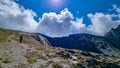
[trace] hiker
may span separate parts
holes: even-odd
[[[22,43],[23,41],[23,35],[21,35],[20,38],[19,42]]]

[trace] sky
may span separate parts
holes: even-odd
[[[58,37],[67,36],[71,34],[82,33],[86,33],[96,35],[103,36],[113,28],[116,28],[119,24],[120,26],[120,0],[0,0],[0,28],[6,28],[10,29],[19,30],[30,32],[36,32],[52,37]]]

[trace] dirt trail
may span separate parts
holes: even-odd
[[[12,39],[15,35],[11,35],[8,37],[8,41],[9,40],[14,43],[16,43],[16,41]]]

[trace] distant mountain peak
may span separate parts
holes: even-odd
[[[112,30],[110,31],[107,33],[106,33],[105,37],[107,37],[119,39],[120,37],[120,24],[118,27],[114,29],[115,28],[110,29]]]

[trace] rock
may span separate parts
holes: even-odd
[[[64,63],[60,63],[62,64],[59,64],[55,66],[52,67],[56,68],[73,68],[70,64]]]
[[[86,61],[88,64],[88,66],[92,66],[91,67],[95,68],[96,65],[98,65],[98,63],[96,59],[92,58],[91,59]]]
[[[76,61],[79,59],[75,56],[72,56],[72,58],[75,62]]]
[[[87,68],[85,67],[81,64],[77,64],[78,68]]]
[[[86,56],[90,56],[91,54],[88,52],[86,51],[82,51],[84,52],[80,53]]]
[[[66,51],[72,54],[74,54],[76,53],[72,50],[68,50]]]

